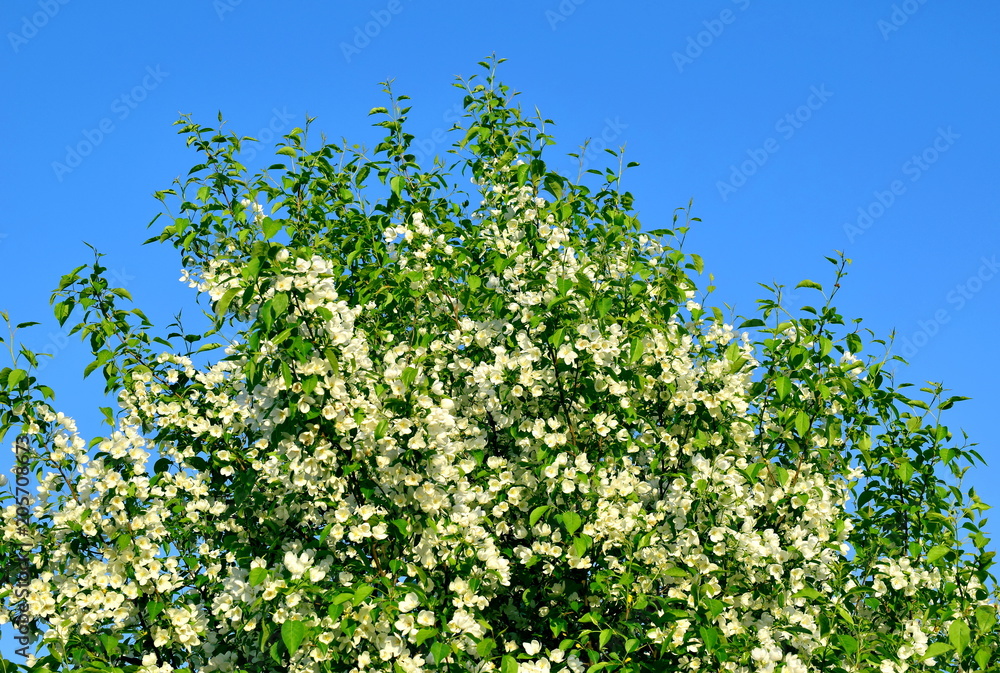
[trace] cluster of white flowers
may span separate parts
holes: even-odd
[[[935,567],[928,569],[911,564],[911,560],[905,556],[898,559],[888,558],[875,565],[875,578],[873,584],[875,596],[880,597],[886,593],[888,584],[893,590],[901,592],[906,596],[912,596],[919,590],[925,588],[935,590],[940,589],[942,582],[942,574],[939,568]]]
[[[265,218],[263,206],[256,201],[244,197],[240,202],[243,207],[250,210],[253,221],[259,222]]]
[[[198,671],[232,671],[238,634],[295,621],[310,629],[307,643],[292,656],[290,671],[312,671],[316,663],[350,656],[358,672],[392,663],[408,673],[419,673],[431,662],[424,641],[445,643],[446,657],[481,673],[497,668],[481,645],[490,636],[500,652],[524,651],[521,673],[583,672],[588,666],[576,651],[543,646],[535,637],[542,619],[568,600],[583,612],[660,596],[682,614],[647,629],[648,642],[670,647],[688,671],[714,665],[696,623],[696,596],[720,601],[714,625],[723,636],[753,642],[750,664],[725,663],[734,673],[805,673],[811,652],[830,642],[820,629],[821,603],[807,599],[806,588],[833,599],[833,581],[851,530],[845,483],[832,481],[806,459],[785,468],[760,459],[760,434],[745,420],[756,359],[748,337],[721,323],[684,323],[676,315],[639,332],[624,316],[585,317],[553,336],[546,307],[564,296],[567,313],[594,315],[580,283],[628,284],[636,268],[625,253],[595,259],[569,245],[575,236],[529,185],[511,187],[510,166],[497,165],[493,183],[484,183],[482,237],[507,263],[493,268],[482,287],[508,309],[504,316],[468,315],[455,287],[433,277],[434,264],[457,251],[422,211],[383,232],[401,274],[437,324],[416,322],[409,335],[376,330],[375,305],[353,305],[338,294],[335,265],[317,255],[306,259],[282,250],[245,313],[250,321],[281,293],[289,298],[284,322],[302,336],[294,359],[281,338],[228,347],[227,358],[201,371],[187,357],[164,353],[153,373],[136,373],[123,395],[120,424],[91,460],[71,420],[43,409],[42,419],[59,423],[49,460],[77,473],[52,472],[43,482],[43,496],[73,487],[60,506],[44,500],[35,516],[51,516],[50,537],[27,603],[30,614],[51,624],[44,641],[53,652],[63,652],[74,637],[148,622],[155,647],[206,653]],[[215,260],[181,277],[215,301],[250,282],[233,261]],[[878,566],[875,591],[939,588],[940,575],[890,558]],[[156,446],[170,468],[147,473],[150,445],[140,430],[153,424],[169,439]],[[926,651],[926,636],[914,620],[903,626],[912,644],[898,652],[902,662]],[[663,245],[642,235],[638,242],[651,270],[666,270]],[[599,576],[607,583],[604,596],[582,595],[565,578]],[[281,542],[269,555],[242,560],[231,552],[270,537]],[[3,535],[26,542],[11,509],[3,512]],[[483,621],[484,610],[500,606],[510,620],[503,627]],[[171,667],[147,653],[142,673],[167,673]],[[183,374],[198,389],[180,398],[171,388]],[[239,655],[264,660],[254,637]],[[251,387],[243,374],[251,364],[265,375]],[[667,292],[666,281],[649,282],[649,298]],[[170,548],[170,531],[183,531],[184,548]],[[774,409],[763,417],[763,431],[778,427]],[[144,606],[160,599],[170,606],[151,615]],[[821,449],[830,440],[817,434],[808,440]],[[694,311],[693,290],[680,288]],[[570,383],[582,371],[587,384]]]

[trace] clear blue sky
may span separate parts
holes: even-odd
[[[1000,504],[1000,434],[995,421],[1000,361],[983,342],[1000,334],[999,129],[996,119],[1000,5],[982,0],[843,3],[768,3],[761,0],[714,0],[683,3],[581,0],[489,3],[388,0],[346,3],[207,0],[165,3],[88,3],[81,0],[6,0],[0,10],[0,203],[0,250],[5,280],[0,306],[16,320],[44,322],[20,334],[30,347],[56,353],[41,375],[57,391],[59,407],[78,419],[87,436],[102,432],[96,407],[102,402],[99,376],[81,381],[87,354],[78,341],[61,335],[47,302],[61,274],[93,259],[84,239],[106,254],[105,262],[154,322],[165,327],[178,308],[192,306],[192,293],[179,281],[179,259],[171,247],[141,245],[159,205],[151,196],[197,162],[171,124],[182,112],[211,125],[220,109],[234,131],[263,139],[249,164],[261,167],[277,136],[315,115],[315,130],[369,144],[377,136],[365,113],[385,101],[377,83],[390,76],[412,100],[411,129],[428,153],[445,148],[440,132],[450,126],[461,98],[452,78],[479,71],[475,64],[493,52],[508,59],[502,77],[558,125],[550,163],[576,175],[576,164],[564,155],[589,137],[627,145],[627,158],[642,163],[625,177],[646,228],[661,228],[690,198],[704,223],[688,236],[687,250],[703,255],[719,286],[714,301],[748,315],[763,292],[757,282],[830,281],[832,267],[822,258],[842,249],[855,261],[836,303],[883,337],[896,328],[912,365],[898,374],[909,381],[941,380],[955,393],[973,397],[947,415],[949,427],[965,429],[992,466],[970,472],[967,481],[989,502]],[[1,651],[9,653],[11,631],[6,626]],[[7,471],[12,457],[4,450],[0,466]],[[792,304],[812,299],[801,290]],[[1000,518],[989,529],[1000,538]]]

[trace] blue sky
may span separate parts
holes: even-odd
[[[192,312],[192,291],[179,281],[179,259],[171,247],[141,245],[160,206],[151,196],[197,162],[171,124],[182,112],[211,125],[220,109],[233,131],[262,140],[251,148],[250,167],[263,167],[277,138],[313,115],[315,131],[368,144],[379,137],[365,113],[386,101],[377,82],[395,77],[395,89],[412,97],[411,130],[426,155],[448,147],[443,135],[460,110],[454,76],[473,74],[492,52],[507,59],[501,77],[521,93],[522,105],[556,121],[549,164],[576,176],[577,163],[564,155],[585,141],[627,146],[626,158],[642,164],[624,177],[646,229],[666,227],[674,210],[694,198],[693,214],[704,221],[687,237],[686,250],[702,254],[718,288],[711,304],[727,303],[746,316],[765,293],[756,283],[832,282],[832,266],[823,258],[843,249],[854,262],[835,303],[883,338],[894,328],[911,365],[897,372],[902,381],[943,381],[953,393],[973,397],[947,414],[948,427],[967,431],[991,466],[970,471],[966,480],[987,502],[1000,503],[1000,431],[994,423],[1000,361],[981,340],[1000,332],[999,129],[996,116],[1000,5],[982,0],[843,3],[770,3],[759,0],[718,0],[681,3],[581,0],[491,3],[402,0],[345,3],[202,0],[168,3],[86,3],[81,0],[7,0],[0,9],[0,203],[0,252],[6,282],[0,305],[16,321],[42,321],[18,336],[31,348],[55,353],[40,376],[57,391],[59,408],[77,418],[86,435],[99,434],[100,377],[81,381],[87,351],[57,328],[47,300],[62,274],[93,259],[85,240],[106,254],[104,263],[155,323],[165,327],[181,306]],[[801,289],[790,301],[798,306],[814,298]],[[587,163],[599,167],[606,155],[595,151]],[[0,651],[9,652],[11,633],[7,626]],[[4,451],[0,465],[6,472],[12,456]],[[1000,519],[988,527],[1000,538]]]

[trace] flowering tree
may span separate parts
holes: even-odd
[[[703,262],[679,249],[691,219],[675,215],[673,229],[643,233],[620,183],[623,166],[596,173],[599,188],[568,180],[544,164],[545,121],[525,118],[490,62],[483,80],[460,81],[467,113],[452,167],[415,165],[402,95],[371,111],[387,134],[370,159],[361,148],[325,144],[310,152],[303,129],[293,129],[277,152],[284,162],[250,178],[237,160],[243,138],[181,119],[181,132],[203,157],[187,179],[158,196],[177,210],[156,240],[180,249],[185,280],[211,301],[210,330],[159,337],[124,289],[109,288],[100,259],[63,277],[53,297],[56,317],[87,338],[119,410],[106,409],[109,436],[85,440],[34,375],[36,355],[24,348],[0,375],[2,430],[18,429],[18,462],[2,514],[3,612],[39,650],[25,662],[31,671],[470,671],[499,673],[693,671],[972,671],[997,666],[997,595],[977,496],[952,484],[979,455],[938,422],[938,414],[959,399],[932,385],[921,399],[908,398],[885,371],[884,343],[848,327],[818,283],[800,283],[824,299],[795,317],[784,312],[779,295],[737,329],[697,301],[693,277]],[[449,182],[456,165],[472,179],[471,195]],[[838,288],[848,259],[831,257]]]

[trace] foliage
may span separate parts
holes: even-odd
[[[211,301],[211,329],[160,338],[125,290],[109,287],[99,259],[64,276],[52,298],[57,319],[85,337],[120,410],[105,409],[111,432],[87,443],[33,374],[37,356],[24,348],[0,375],[2,430],[17,428],[32,450],[5,500],[0,557],[8,569],[28,559],[30,582],[0,586],[4,611],[48,649],[30,662],[33,671],[499,671],[503,673],[681,671],[969,671],[997,666],[997,600],[978,496],[953,484],[979,456],[938,421],[956,400],[935,384],[913,399],[885,371],[884,343],[847,324],[832,303],[849,260],[836,256],[833,293],[809,280],[799,284],[824,299],[795,317],[770,298],[737,329],[695,299],[701,259],[679,250],[693,219],[682,209],[669,230],[643,232],[620,182],[624,168],[588,171],[593,187],[563,177],[543,163],[547,120],[525,117],[487,61],[484,82],[460,80],[466,114],[447,166],[418,167],[404,125],[410,108],[385,85],[392,105],[371,110],[386,134],[370,158],[358,147],[327,143],[309,151],[304,129],[293,129],[276,152],[282,162],[251,178],[238,160],[244,138],[182,119],[180,131],[203,158],[186,179],[158,196],[178,209],[156,240],[179,248],[187,280]],[[30,511],[25,485],[35,474],[43,496]],[[452,183],[456,167],[472,181],[471,195]]]

